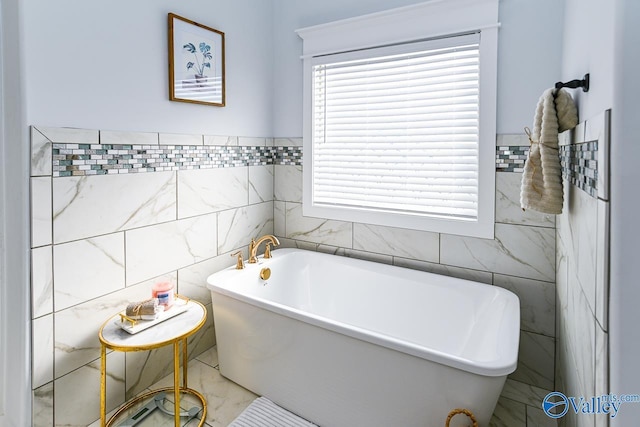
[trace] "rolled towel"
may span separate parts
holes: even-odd
[[[575,127],[578,123],[578,118],[576,106],[570,94],[563,89],[548,89],[543,93],[538,102],[534,119],[533,135],[528,132],[531,145],[522,176],[520,201],[522,209],[530,209],[549,214],[561,214],[563,206],[563,193],[562,172],[559,154],[559,148],[558,133]]]
[[[157,318],[157,314],[162,311],[162,307],[158,305],[158,301],[157,298],[152,298],[147,300],[139,302],[134,302],[129,304],[126,309],[126,316],[127,316],[136,320],[142,319],[143,320],[154,320]]]

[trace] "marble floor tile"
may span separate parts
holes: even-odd
[[[198,360],[192,360],[189,364],[189,387],[199,391],[207,399],[207,408],[206,423],[212,427],[225,427],[232,421],[258,396],[223,377],[218,370]],[[173,382],[173,376],[167,376],[153,387],[164,387],[171,386]]]
[[[218,359],[217,348],[218,347],[214,346],[196,357],[197,360],[210,366],[216,368],[219,364]]]
[[[507,379],[502,392],[501,396],[519,402],[524,403],[529,406],[540,407],[544,398],[551,391],[534,386],[510,379]]]
[[[526,407],[524,404],[505,398],[500,398],[494,411],[493,416],[489,424],[489,427],[527,427],[526,420]]]
[[[174,427],[174,419],[158,411],[155,411],[151,414],[146,416],[136,427]],[[122,422],[125,418],[133,415],[149,401],[145,400],[135,405],[119,416],[117,421]],[[171,402],[168,398],[164,403],[165,408],[170,411],[173,411],[174,406],[172,400]],[[91,423],[88,427],[101,427],[100,418]],[[198,425],[198,421],[194,419],[194,422],[189,422],[181,427],[193,427]],[[108,413],[106,418],[109,420],[116,413],[117,409]],[[152,390],[151,389],[144,389],[134,397],[136,397]]]
[[[205,398],[207,402],[207,413],[205,423],[205,427],[225,427],[241,413],[257,396],[251,392],[223,377],[217,369],[218,364],[217,347],[213,346],[189,362],[189,387],[199,391]],[[555,427],[554,423],[549,423],[543,416],[547,418],[542,411],[531,406],[539,406],[538,396],[540,401],[548,391],[523,384],[509,379],[505,387],[505,391],[499,401],[489,427]],[[173,425],[172,421],[158,415],[151,416],[142,426],[168,427]],[[160,388],[172,386],[174,377],[170,374],[165,377],[140,393]],[[193,404],[191,396],[183,397],[181,407],[186,410]],[[172,396],[167,395],[166,408],[171,409]],[[97,427],[101,424],[97,419],[88,427]],[[185,426],[196,426],[198,421],[194,420]],[[42,394],[46,397],[46,385],[42,390]],[[42,413],[47,413],[45,404]],[[107,417],[111,415],[116,411],[112,411]]]
[[[546,415],[542,409],[539,409],[528,406],[526,409],[527,419],[527,427],[557,427],[557,420]]]

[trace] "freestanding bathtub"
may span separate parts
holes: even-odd
[[[443,427],[448,413],[455,408],[467,408],[475,414],[481,427],[487,427],[507,375],[516,368],[519,334],[519,301],[515,295],[501,288],[449,277],[360,260],[295,249],[274,250],[272,259],[259,259],[259,264],[247,264],[244,270],[227,269],[212,275],[207,279],[212,298],[220,371],[225,377],[323,427]],[[467,426],[466,417],[458,415],[450,426]],[[264,281],[258,276],[263,268],[271,269],[271,277]]]

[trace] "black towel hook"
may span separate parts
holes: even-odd
[[[565,83],[561,82],[557,82],[555,85],[555,89],[566,88],[576,88],[581,87],[584,92],[589,92],[589,74],[587,73],[582,80],[575,79]]]

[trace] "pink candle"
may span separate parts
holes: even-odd
[[[168,282],[158,282],[153,285],[152,290],[152,297],[158,299],[158,304],[163,305],[165,310],[168,310],[173,305],[174,301],[174,293],[173,291],[174,285]]]

